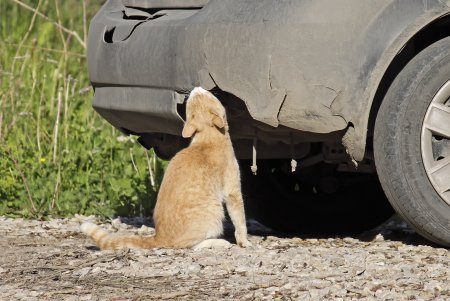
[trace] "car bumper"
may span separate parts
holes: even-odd
[[[327,68],[330,63],[322,62],[327,53],[311,56],[323,42],[315,39],[305,44],[302,37],[311,34],[310,28],[325,33],[328,29],[319,26],[311,27],[307,17],[299,28],[298,12],[302,11],[302,3],[293,1],[282,5],[274,5],[269,1],[223,1],[211,0],[204,6],[204,1],[191,8],[146,9],[154,15],[145,17],[125,6],[126,0],[109,0],[91,21],[88,50],[89,73],[91,81],[97,92],[94,101],[94,108],[114,125],[137,133],[152,132],[179,134],[181,119],[175,109],[185,94],[198,85],[208,89],[217,88],[235,96],[244,102],[252,120],[274,127],[281,125],[304,131],[327,133],[344,129],[347,125],[347,121],[329,108],[340,90],[339,83],[320,85],[321,81],[331,82],[326,78],[332,76],[339,80],[352,73],[343,68],[329,72]],[[305,72],[313,77],[306,82],[302,76]],[[140,117],[134,118],[130,112],[137,112]],[[345,97],[345,90],[339,93],[340,97]],[[331,54],[339,53],[332,49]]]

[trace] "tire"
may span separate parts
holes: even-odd
[[[434,156],[440,156],[432,159],[430,164],[443,164],[437,161],[446,162],[450,159],[450,141],[438,133],[430,134],[429,142],[424,135],[429,132],[425,122],[425,117],[429,118],[429,108],[437,99],[437,93],[450,79],[450,38],[446,38],[433,44],[424,50],[411,60],[395,79],[384,98],[376,118],[373,144],[376,166],[382,186],[389,200],[394,208],[419,234],[436,243],[446,246],[450,246],[450,205],[445,199],[450,192],[442,192],[442,185],[437,189],[430,174],[431,169],[425,165],[429,161],[423,159],[430,156],[429,152],[424,152],[422,147],[429,144]],[[440,178],[450,187],[450,164],[447,169],[442,172],[449,177]],[[443,101],[443,106],[450,105],[448,99]]]
[[[253,175],[250,171],[250,162],[241,162],[242,187],[246,209],[248,214],[259,222],[275,230],[288,233],[312,235],[334,235],[355,234],[371,229],[388,219],[394,212],[386,198],[375,174],[363,174],[339,173],[335,171],[336,166],[325,164],[319,164],[295,174],[290,173],[289,161],[273,160],[260,160],[258,164],[258,175]]]

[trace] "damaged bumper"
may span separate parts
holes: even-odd
[[[270,1],[153,1],[109,0],[92,21],[90,27],[88,57],[91,82],[96,89],[94,104],[95,109],[114,125],[137,133],[152,132],[179,134],[181,120],[176,111],[176,107],[183,99],[183,95],[197,85],[210,89],[217,88],[235,96],[243,101],[253,119],[274,127],[281,125],[306,131],[325,133],[343,129],[348,125],[345,119],[332,111],[331,106],[334,100],[343,93],[339,88],[332,88],[311,79],[306,79],[303,74],[308,69],[304,67],[296,38],[300,33],[295,30],[292,22],[298,22],[297,18],[293,18],[292,5],[275,5]],[[131,112],[137,112],[134,118]]]

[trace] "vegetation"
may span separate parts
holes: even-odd
[[[88,78],[85,52],[88,21],[98,9],[101,1],[59,0],[0,0],[0,215],[21,216],[25,217],[68,216],[77,213],[107,216],[149,214],[154,202],[156,193],[165,163],[157,159],[152,152],[148,152],[131,137],[125,137],[105,121],[92,109],[91,102],[93,95]]]

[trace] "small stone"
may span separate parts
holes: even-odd
[[[384,238],[382,234],[380,233],[378,234],[377,234],[373,240],[374,241],[384,241]]]
[[[289,290],[293,288],[293,284],[289,282],[290,283],[286,283],[283,287],[285,289]]]
[[[90,267],[86,267],[84,268],[83,268],[79,270],[74,271],[72,274],[77,277],[82,278],[88,274],[91,270],[91,268]]]
[[[347,237],[343,238],[343,240],[344,242],[352,244],[357,242],[357,240],[353,238],[349,237]]]
[[[138,229],[138,234],[141,235],[154,235],[155,233],[155,232],[154,228],[149,227],[145,225],[142,225],[141,228]]]

